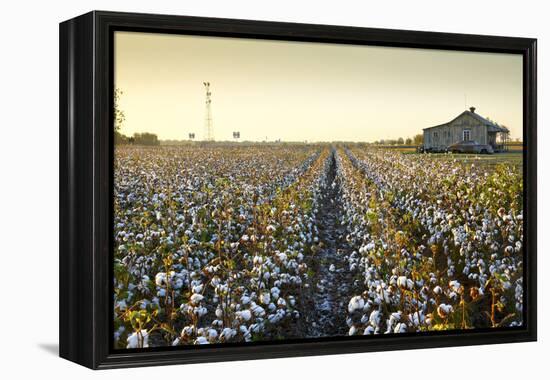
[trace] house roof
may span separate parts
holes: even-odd
[[[510,132],[507,128],[499,126],[499,125],[481,116],[476,113],[469,110],[466,110],[450,121],[449,122],[434,126],[425,128],[422,130],[426,130],[439,127],[446,126],[465,115],[469,115],[477,119],[482,124],[487,126],[489,132]]]

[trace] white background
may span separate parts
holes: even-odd
[[[546,125],[550,83],[550,45],[549,10],[544,1],[419,1],[311,1],[181,1],[141,0],[109,1],[102,0],[58,1],[20,1],[3,1],[1,17],[0,93],[2,97],[0,158],[1,184],[0,234],[1,238],[0,359],[0,378],[100,378],[163,379],[197,377],[220,379],[246,378],[267,379],[286,377],[357,379],[373,378],[412,379],[420,378],[453,379],[515,379],[531,376],[541,378],[549,374],[534,375],[548,367],[549,335],[548,319],[549,281],[545,278],[549,269],[546,238],[550,227],[547,217],[550,212],[547,199],[550,160],[547,148],[550,138]],[[539,145],[539,343],[500,345],[268,360],[93,372],[57,357],[58,311],[58,23],[94,9],[236,18],[418,30],[535,37],[539,39],[538,123]]]

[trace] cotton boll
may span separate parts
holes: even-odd
[[[399,276],[397,279],[397,286],[401,288],[407,288],[407,277],[405,276]]]
[[[173,283],[173,288],[176,289],[181,289],[183,287],[184,283],[182,279],[178,277],[178,278],[175,279]]]
[[[204,345],[202,344],[207,344],[211,343],[207,340],[207,338],[203,336],[199,336],[194,342],[195,344]]]
[[[127,339],[127,347],[125,348],[145,348],[149,347],[148,343],[148,339],[149,335],[147,331],[148,330],[142,330],[139,332],[135,332],[130,335]]]
[[[268,305],[270,303],[271,299],[270,294],[266,292],[265,292],[260,295],[260,302],[265,305]]]
[[[127,309],[127,305],[125,300],[122,300],[117,302],[115,308],[117,308],[121,310],[125,310]]]
[[[288,296],[288,302],[290,305],[290,306],[294,307],[296,304],[296,300],[294,296]]]
[[[247,342],[251,341],[251,334],[248,328],[245,327],[247,326],[242,325],[239,327],[239,331],[242,335],[245,341]]]
[[[445,318],[454,311],[453,307],[450,305],[444,304],[440,304],[437,309],[437,311],[438,315],[442,318]]]
[[[124,333],[125,329],[125,327],[124,326],[120,326],[117,331],[114,332],[114,337],[115,341],[117,341],[119,340],[121,335]]]
[[[257,334],[262,332],[263,330],[263,324],[261,323],[255,323],[257,324],[252,324],[250,327],[250,331],[251,331]]]
[[[370,335],[374,334],[375,330],[372,326],[370,326],[370,325],[366,327],[364,331],[363,335]]]
[[[221,333],[220,337],[223,341],[227,341],[234,337],[237,333],[234,329],[230,328],[224,328]]]
[[[166,273],[162,272],[160,272],[156,274],[155,278],[155,282],[157,286],[166,286],[167,284],[167,277]]]
[[[409,314],[409,319],[412,323],[414,326],[418,327],[424,320],[424,315],[420,312],[415,312],[411,314]]]
[[[195,293],[190,297],[190,301],[194,304],[196,305],[197,304],[204,299],[204,296],[200,294],[196,293]]]
[[[266,313],[264,309],[261,306],[254,304],[251,307],[251,311],[253,312],[256,317],[264,317]]]
[[[379,326],[381,316],[380,315],[380,311],[376,310],[374,310],[370,315],[369,317],[369,321],[372,326],[377,327]]]
[[[248,310],[244,310],[240,312],[238,312],[238,314],[239,318],[244,321],[248,321],[251,319],[252,315],[251,311],[247,309]]]
[[[398,323],[395,327],[393,331],[395,333],[403,333],[407,332],[407,327],[405,323]]]
[[[360,296],[355,296],[349,301],[348,308],[348,313],[352,313],[357,310],[357,311],[362,310],[365,304],[364,299]]]
[[[461,289],[461,286],[459,282],[455,280],[453,280],[449,282],[449,288],[451,288],[454,292],[459,293]]]
[[[280,290],[278,287],[272,287],[271,290],[271,295],[272,295],[274,300],[277,300],[279,298]]]
[[[375,243],[373,242],[368,243],[365,247],[365,248],[367,251],[371,251],[375,249]]]
[[[281,315],[277,314],[270,314],[268,317],[268,321],[272,324],[277,324],[281,319]]]
[[[211,342],[213,342],[217,339],[218,335],[218,332],[214,329],[209,329],[207,333],[208,340]]]

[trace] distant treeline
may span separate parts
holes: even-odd
[[[142,133],[136,133],[132,136],[127,136],[122,134],[118,132],[115,132],[115,144],[123,144],[144,145],[153,146],[160,145],[160,141],[156,134],[146,132]]]
[[[307,144],[307,141],[282,141],[278,140],[274,141],[251,141],[247,140],[241,141],[219,140],[213,141],[206,141],[200,140],[196,141],[188,140],[160,140],[160,145],[172,145],[170,146],[179,145],[210,145],[208,146],[217,145],[221,145],[225,146],[230,145],[240,146],[247,145],[300,145]],[[311,144],[317,144],[316,142]]]
[[[412,137],[408,137],[406,138],[400,137],[396,139],[383,139],[373,142],[374,145],[413,145],[417,146],[423,144],[423,136],[422,134],[418,134]]]

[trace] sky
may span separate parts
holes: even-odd
[[[361,141],[370,142],[382,139],[406,138],[422,133],[422,129],[449,121],[472,105],[477,113],[509,128],[513,139],[522,138],[522,55],[334,44],[158,34],[134,32],[115,32],[115,87],[123,90],[119,105],[126,117],[121,132],[129,136],[137,132],[153,132],[162,140],[172,139],[184,140],[193,132],[199,141],[205,137],[205,81],[211,83],[213,131],[215,140],[231,140],[233,131],[240,131],[241,140],[256,141]]]

